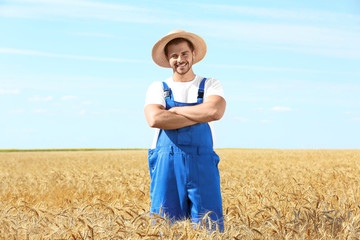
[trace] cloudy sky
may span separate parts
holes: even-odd
[[[151,49],[156,41],[173,29],[182,29],[199,34],[204,38],[208,46],[208,52],[204,60],[194,66],[195,74],[206,77],[215,77],[221,81],[226,94],[227,108],[224,118],[215,124],[217,142],[215,147],[258,148],[294,148],[298,149],[337,148],[360,148],[360,0],[347,0],[287,1],[283,0],[207,1],[152,1],[28,0],[1,0],[0,8],[0,149],[67,148],[148,148],[151,144],[154,130],[147,126],[143,112],[145,94],[148,87],[153,81],[161,81],[172,75],[171,70],[159,67],[151,60]]]

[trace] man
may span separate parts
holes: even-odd
[[[152,57],[155,63],[162,67],[174,69],[172,77],[163,82],[155,82],[148,88],[144,110],[147,121],[150,127],[157,128],[152,147],[149,151],[149,164],[151,180],[150,196],[151,200],[151,213],[161,214],[173,220],[182,220],[190,218],[193,222],[198,223],[207,213],[218,226],[220,231],[224,231],[222,204],[219,172],[218,168],[219,158],[213,149],[213,132],[210,122],[221,119],[224,113],[226,105],[222,87],[218,80],[211,78],[207,79],[194,74],[192,66],[204,58],[207,49],[205,41],[197,35],[180,30],[176,30],[169,33],[155,44],[152,51]]]

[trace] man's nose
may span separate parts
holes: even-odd
[[[179,55],[177,59],[178,62],[181,62],[183,60],[183,56]]]

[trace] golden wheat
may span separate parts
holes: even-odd
[[[151,219],[148,212],[150,205],[149,188],[150,180],[147,162],[147,153],[143,150],[115,151],[31,152],[22,153],[18,152],[0,153],[0,239],[234,239],[360,239],[360,177],[360,150],[257,150],[223,149],[217,151],[221,158],[220,169],[226,232],[220,234],[216,231],[209,231],[189,221],[178,222],[170,226],[168,219],[158,216]]]

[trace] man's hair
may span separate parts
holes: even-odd
[[[181,38],[176,38],[172,40],[167,43],[164,48],[165,56],[167,56],[168,52],[168,46],[172,44],[178,44],[182,42],[187,42],[188,45],[191,51],[194,51],[194,46],[191,41],[187,40],[189,39]]]

